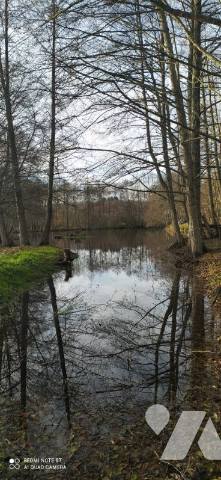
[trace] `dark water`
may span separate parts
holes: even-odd
[[[214,339],[220,336],[220,319],[212,313],[209,303],[198,280],[187,270],[182,271],[174,268],[174,259],[167,251],[168,242],[163,232],[140,231],[99,232],[77,242],[69,239],[52,239],[57,245],[71,248],[79,253],[79,258],[73,262],[73,271],[69,273],[62,271],[22,295],[1,311],[0,326],[0,364],[1,384],[2,434],[10,443],[3,441],[2,454],[31,455],[67,455],[70,433],[77,418],[83,419],[90,412],[95,421],[90,423],[90,429],[96,435],[100,417],[99,434],[110,434],[114,423],[108,420],[108,412],[118,412],[118,422],[127,423],[129,417],[139,410],[143,412],[152,403],[163,403],[175,408],[188,403],[190,398],[203,397],[203,386],[213,385],[213,378],[207,356],[215,353]]]

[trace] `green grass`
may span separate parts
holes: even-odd
[[[57,262],[59,258],[60,252],[58,248],[50,246],[44,246],[42,247],[29,247],[18,249],[8,249],[0,251],[0,304],[3,304],[13,299],[13,297],[21,292],[26,290],[35,283],[39,281],[55,271]]]

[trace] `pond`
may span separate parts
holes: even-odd
[[[145,421],[145,412],[150,405],[158,403],[168,406],[175,419],[182,409],[196,408],[202,410],[206,408],[210,415],[215,415],[221,399],[218,358],[220,351],[220,317],[212,311],[199,280],[189,271],[177,269],[174,265],[174,256],[167,251],[168,241],[163,231],[123,230],[92,232],[84,238],[72,239],[70,233],[51,239],[56,245],[78,251],[79,257],[73,263],[73,270],[57,272],[46,281],[25,292],[1,310],[0,327],[1,430],[2,442],[0,453],[8,462],[8,457],[63,457],[66,463],[66,473],[53,473],[53,478],[96,479],[137,479],[170,478],[162,465],[156,467],[159,459],[153,460],[152,443],[155,449],[161,448],[161,440],[151,436]],[[36,472],[19,471],[17,478],[31,478]]]

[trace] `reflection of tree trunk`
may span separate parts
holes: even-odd
[[[170,368],[169,391],[169,400],[174,403],[176,396],[177,385],[176,380],[177,376],[176,376],[175,353],[176,339],[177,317],[178,300],[179,292],[180,276],[181,276],[180,272],[177,272],[174,280],[173,289],[172,304],[173,302],[172,315],[171,335],[170,346]]]
[[[7,367],[7,372],[8,382],[9,394],[11,398],[12,396],[12,390],[11,373],[11,354],[8,339],[7,333],[6,335],[5,347],[6,351]]]
[[[4,333],[5,327],[4,316],[1,312],[0,321],[0,383],[1,381],[2,364],[3,362],[3,355],[4,337]]]
[[[91,248],[90,240],[89,242],[89,271],[92,272],[94,271],[94,267],[93,252],[94,251],[92,247]]]
[[[58,347],[60,360],[60,364],[62,373],[63,381],[64,394],[65,406],[67,417],[69,427],[71,426],[70,409],[69,395],[68,388],[68,382],[66,368],[64,351],[63,346],[63,342],[60,325],[59,318],[57,303],[56,292],[52,276],[48,281],[49,291],[50,289],[51,302],[53,313],[54,325],[55,325]]]
[[[205,342],[205,335],[204,312],[204,296],[199,287],[197,279],[193,276],[192,283],[192,352],[191,375],[191,388],[192,398],[193,402],[203,401],[203,396],[208,387],[206,379],[205,370],[206,365]],[[203,407],[203,403],[199,406]]]
[[[9,346],[7,331],[7,327],[9,323],[9,309],[7,305],[5,305],[5,306],[1,308],[0,323],[0,380],[1,382],[1,377],[3,365],[4,355],[5,353],[7,364],[6,373],[8,380],[9,391],[10,397],[12,394],[11,371],[11,356]]]
[[[69,262],[65,265],[65,282],[68,282],[71,277],[72,279],[72,264],[73,263]]]
[[[29,293],[27,292],[22,295],[21,310],[21,323],[20,346],[20,351],[21,359],[20,368],[21,390],[21,411],[25,411],[26,407],[27,391],[27,343],[28,327],[29,319],[28,315],[29,297]]]
[[[177,272],[174,279],[171,291],[170,300],[170,301],[163,319],[159,336],[157,342],[156,346],[155,359],[155,374],[156,378],[155,389],[155,403],[157,403],[158,385],[159,363],[159,356],[161,344],[168,320],[172,312],[172,318],[176,320],[176,316],[178,300],[179,289],[180,277],[181,276],[180,272]],[[170,362],[172,357],[172,352],[170,352]],[[174,339],[174,335],[170,334]],[[173,349],[175,344],[175,339],[174,342]]]
[[[182,328],[180,336],[178,342],[176,352],[176,383],[178,386],[179,376],[179,357],[181,352],[187,326],[191,313],[192,309],[192,304],[190,300],[188,298],[189,303],[187,304],[185,314],[184,313]]]

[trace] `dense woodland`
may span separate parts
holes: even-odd
[[[221,142],[220,79],[221,53],[220,49],[221,7],[219,0],[175,0],[169,3],[162,0],[1,0],[0,100],[0,224],[2,245],[10,244],[12,228],[18,229],[20,245],[29,245],[31,229],[42,230],[41,244],[48,244],[51,229],[56,227],[83,228],[122,226],[146,226],[172,223],[178,244],[182,245],[181,221],[189,223],[189,242],[193,255],[200,255],[204,249],[204,224],[220,225],[221,221]]]

